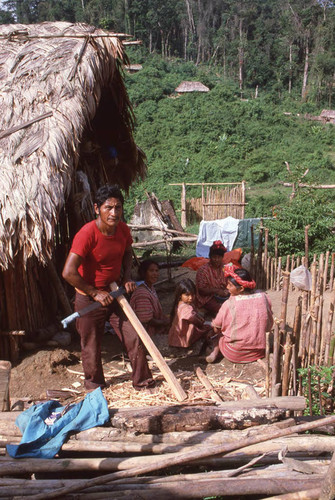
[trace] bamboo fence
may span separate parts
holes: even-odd
[[[183,228],[189,224],[203,220],[211,220],[222,219],[231,216],[238,219],[244,219],[245,207],[247,204],[245,201],[245,181],[232,183],[173,183],[168,185],[173,186],[181,186],[182,190],[181,195],[181,224]],[[187,198],[186,191],[186,186],[201,187],[201,197],[197,197]]]
[[[305,393],[308,400],[311,414],[316,411],[321,415],[334,409],[335,383],[335,359],[334,355],[335,337],[333,322],[335,299],[334,263],[335,253],[330,253],[314,255],[310,265],[306,265],[306,259],[289,255],[285,257],[270,257],[265,251],[259,254],[263,257],[253,256],[253,264],[258,288],[276,291],[281,290],[282,296],[280,318],[276,318],[273,331],[268,336],[265,362],[266,366],[266,395],[279,396],[296,395]],[[290,273],[302,263],[310,271],[312,283],[309,291],[295,289],[290,280]],[[292,301],[290,295],[294,290],[296,303],[293,324],[289,325],[286,318],[288,304]],[[324,310],[324,292],[330,293],[329,311]],[[305,369],[304,376],[299,375],[299,368]],[[329,369],[327,381],[325,369]]]

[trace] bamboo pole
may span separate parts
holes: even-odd
[[[311,225],[306,225],[305,228],[305,265],[308,269],[309,265],[309,248],[308,233],[310,226]]]
[[[185,183],[182,183],[181,203],[181,225],[184,229],[187,225],[187,221],[186,206],[186,188]]]
[[[277,276],[277,283],[276,290],[279,291],[280,289],[281,270],[282,262],[282,257],[279,257],[278,259]]]
[[[259,236],[258,249],[256,265],[256,279],[257,287],[262,288],[263,288],[263,278],[262,257],[262,251],[263,243],[262,241],[263,237],[263,233],[262,218],[261,220],[261,226],[259,230]]]
[[[241,219],[244,219],[245,215],[245,195],[246,183],[243,179],[241,187],[241,199],[242,203],[241,212]]]
[[[284,331],[286,327],[287,306],[289,290],[290,274],[289,272],[285,271],[283,273],[283,286],[282,291],[281,308],[280,325],[280,329]]]
[[[272,257],[270,257],[271,264],[270,265],[270,289],[273,290],[275,289],[274,285],[275,281],[275,268],[274,263],[275,265],[275,259]]]
[[[254,227],[252,224],[250,229],[251,239],[251,247],[250,251],[251,261],[251,275],[255,280],[255,256],[254,237]]]
[[[205,203],[204,188],[204,184],[202,184],[201,187],[201,195],[202,211],[202,219],[205,220],[206,220],[205,215]]]
[[[270,395],[270,332],[266,332],[266,349],[265,354],[266,370],[265,379],[266,397],[268,398]]]
[[[324,275],[325,261],[325,257],[324,253],[321,253],[319,257],[319,264],[317,278],[317,286],[318,294],[324,293],[323,292],[323,281]]]
[[[286,335],[285,349],[284,351],[285,353],[283,366],[282,387],[282,396],[287,396],[288,394],[289,383],[290,373],[290,366],[292,351],[292,347],[291,336],[290,332],[287,332]]]
[[[230,452],[241,448],[273,439],[311,430],[319,427],[322,425],[331,425],[335,424],[335,415],[329,417],[279,430],[277,428],[271,432],[271,429],[265,434],[243,439],[233,443],[224,443],[220,445],[207,447],[190,451],[190,452],[181,453],[173,457],[168,456],[149,465],[136,467],[127,471],[120,471],[91,479],[79,481],[75,486],[60,488],[46,494],[35,495],[34,500],[45,500],[64,496],[70,493],[81,491],[92,486],[104,484],[117,479],[128,477],[132,477],[167,468],[173,466],[192,462],[197,459]],[[19,496],[16,500],[22,500]]]
[[[334,287],[334,277],[335,259],[335,253],[332,253],[331,258],[330,278],[329,281],[329,290],[332,291],[333,291]]]
[[[275,244],[274,253],[274,279],[273,290],[276,290],[277,288],[277,275],[278,257],[278,234],[275,234],[275,241],[274,246]]]
[[[329,250],[327,251],[326,252],[324,268],[323,285],[323,292],[325,292],[327,287],[328,270],[329,262],[329,258],[330,254]]]
[[[268,276],[267,272],[268,262],[268,242],[269,230],[268,228],[264,228],[264,261],[263,265],[264,273],[264,288],[267,289],[268,289]]]
[[[325,334],[324,341],[324,353],[323,360],[326,364],[328,359],[329,355],[330,342],[332,333],[332,326],[334,313],[335,303],[335,284],[332,288],[332,293],[329,306],[328,316]],[[323,352],[323,347],[322,350]]]
[[[272,397],[277,396],[276,391],[276,385],[280,377],[280,336],[279,325],[277,321],[275,321],[274,326],[273,352],[272,373],[271,389],[271,393]]]
[[[320,296],[319,300],[319,304],[317,322],[316,338],[315,351],[315,363],[316,365],[321,364],[321,362],[320,358],[322,357],[321,346],[322,331],[323,323],[323,315],[324,297]]]

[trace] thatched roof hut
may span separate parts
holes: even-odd
[[[50,291],[50,280],[46,285],[41,264],[58,265],[53,256],[59,257],[59,267],[73,235],[83,223],[92,218],[90,196],[102,183],[116,182],[127,191],[133,181],[145,174],[144,154],[137,148],[132,136],[133,115],[122,77],[122,64],[127,61],[121,38],[86,25],[61,22],[33,25],[0,25],[0,162],[1,166],[0,187],[0,267],[3,271],[0,277],[0,306],[1,310],[0,329],[33,329],[48,321],[48,312],[55,313],[55,307],[47,308],[45,302],[45,290],[51,298],[58,294]],[[40,311],[44,299],[44,313]]]
[[[210,89],[206,86],[200,82],[192,81],[184,81],[179,84],[179,85],[175,90],[175,92],[179,93],[196,92],[209,92]]]
[[[325,121],[334,121],[335,119],[335,110],[329,110],[323,109],[320,115],[320,117]]]

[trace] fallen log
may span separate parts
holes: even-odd
[[[263,453],[267,454],[262,460],[262,464],[278,462],[278,453],[285,449],[287,457],[304,458],[308,459],[325,454],[330,458],[335,449],[335,438],[324,436],[307,436],[293,436],[269,440],[261,444],[254,444],[228,453],[223,456],[200,458],[191,463],[195,466],[221,467],[232,464],[243,464]],[[128,470],[138,466],[145,467],[164,459],[164,455],[142,455],[137,457],[71,458],[56,458],[52,460],[44,459],[23,459],[18,460],[7,457],[0,457],[0,476],[29,474],[38,472],[85,471],[102,471],[107,472],[119,470]],[[188,446],[188,452],[193,449],[204,450],[213,445],[207,443],[202,446]],[[168,455],[171,459],[180,455],[176,450]],[[228,445],[237,443],[237,438],[224,443]],[[61,454],[64,455],[65,447],[64,443]],[[244,438],[239,441],[251,438]],[[114,450],[111,445],[111,452]]]
[[[168,446],[182,445],[184,442],[188,445],[194,444],[213,443],[217,443],[239,439],[244,437],[266,432],[269,429],[267,425],[260,425],[241,430],[196,431],[175,432],[160,434],[140,434],[125,430],[108,427],[95,427],[69,436],[69,441],[89,441],[103,443],[116,442],[140,444],[144,445],[153,444],[165,444]],[[8,428],[7,433],[5,425],[1,430],[0,440],[7,443],[11,442],[15,439],[21,439],[21,431],[12,423]],[[285,419],[274,424],[278,428],[284,428],[296,424],[295,419]],[[0,425],[1,423],[1,412],[0,414]]]
[[[187,485],[187,496],[185,496],[185,483],[177,481],[165,483],[141,484],[133,484],[121,485],[116,484],[104,486],[103,490],[99,492],[97,488],[91,493],[85,491],[85,494],[81,495],[76,494],[76,499],[80,499],[93,500],[101,498],[106,499],[106,492],[109,498],[135,499],[136,497],[156,500],[176,498],[182,499],[189,498],[199,498],[221,496],[226,496],[230,497],[244,495],[271,495],[297,491],[308,488],[319,488],[322,482],[322,475],[309,476],[302,478],[298,474],[287,478],[287,473],[274,477],[222,478],[205,479],[192,482],[190,480]],[[41,493],[34,494],[34,500],[40,498],[52,498],[53,492],[45,490]],[[29,493],[29,489],[22,492],[19,488],[17,498],[26,498]],[[74,485],[62,488],[63,490],[77,487],[75,483]]]
[[[185,499],[185,487],[187,487],[187,498],[202,498],[207,496],[226,495],[233,496],[242,494],[247,495],[269,494],[291,491],[296,491],[299,486],[303,487],[320,485],[322,481],[322,476],[318,475],[311,477],[302,477],[296,474],[287,475],[287,471],[283,472],[272,477],[263,477],[236,478],[234,479],[225,477],[217,478],[206,478],[187,481],[187,486],[177,478],[173,481],[164,482],[136,483],[121,484],[116,482],[111,485],[106,485],[102,488],[97,486],[92,488],[81,497],[84,498],[98,498],[99,493],[104,494],[108,493],[108,498],[114,498],[121,493],[125,495],[139,495],[143,498],[147,498],[147,492],[156,494],[156,498],[162,498],[162,495],[168,494],[174,498],[181,498]],[[33,485],[37,481],[30,481],[30,486],[25,489],[19,485],[11,487],[9,486],[0,488],[0,498],[9,498],[18,495],[23,495],[27,496],[39,494],[47,494],[54,488],[51,484],[43,486],[40,481]],[[63,481],[65,487],[74,487],[76,482],[72,479],[71,483]]]
[[[122,455],[123,454],[160,454],[181,452],[189,450],[195,443],[187,444],[166,443],[162,444],[127,442],[109,442],[77,440],[70,440],[62,445],[62,452],[75,452],[106,453]],[[263,451],[270,454],[274,455],[286,447],[290,453],[302,453],[309,454],[312,446],[312,456],[318,453],[331,453],[335,448],[335,440],[327,441],[326,436],[320,436],[320,440],[318,436],[305,437],[301,437],[298,441],[297,438],[288,438],[280,440],[273,440],[266,443],[263,448],[258,445],[250,446],[247,451],[242,450],[242,454],[247,458]],[[0,445],[13,444],[17,444],[21,441],[18,437],[14,439],[3,440]],[[227,443],[235,441],[243,436],[226,436],[225,442]],[[221,436],[207,444],[218,444],[224,442]],[[0,463],[0,476],[1,474],[1,461]],[[203,442],[198,444],[205,445]]]
[[[270,440],[272,438],[283,437],[296,433],[308,431],[319,426],[321,422],[315,421],[283,429],[274,429],[272,433],[266,433],[266,435],[261,435],[243,439],[237,442],[213,446],[199,447],[193,451],[181,453],[176,457],[167,456],[161,460],[156,460],[154,465],[143,467],[135,467],[128,471],[119,471],[100,477],[89,480],[80,481],[75,487],[63,488],[58,489],[48,494],[36,495],[34,500],[44,500],[51,498],[63,497],[69,493],[80,491],[88,487],[100,484],[105,484],[116,479],[124,477],[133,477],[142,474],[167,468],[175,465],[179,465],[192,462],[197,459],[208,457],[229,452],[240,448]],[[324,418],[323,424],[331,424],[335,423],[335,415]],[[300,487],[294,490],[304,489]],[[318,487],[317,483],[316,485],[310,487]]]
[[[183,405],[173,406],[150,407],[150,415],[147,409],[125,408],[115,411],[111,410],[111,424],[115,427],[145,433],[158,434],[172,431],[226,429],[241,429],[255,425],[273,422],[283,417],[288,410],[296,411],[305,409],[306,402],[304,397],[289,397],[285,397],[224,402],[217,406],[187,406]]]

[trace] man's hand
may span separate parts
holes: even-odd
[[[123,285],[126,291],[126,293],[132,293],[136,288],[136,283],[134,281],[130,280],[123,283]]]
[[[96,301],[101,303],[103,305],[102,306],[106,307],[112,303],[114,299],[113,298],[109,293],[109,292],[101,290],[97,290],[96,292],[90,294],[91,297]]]

